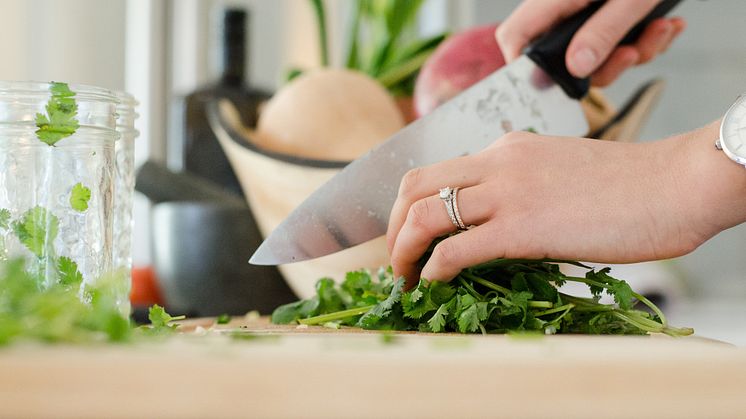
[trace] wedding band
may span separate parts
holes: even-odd
[[[466,230],[467,228],[462,219],[459,210],[457,196],[458,191],[460,187],[455,187],[452,192],[452,197],[451,199],[454,216],[457,222],[457,228],[460,230]]]
[[[458,187],[454,188],[447,187],[440,189],[439,198],[444,201],[447,213],[453,225],[459,230],[465,230],[466,228],[461,219],[456,200],[457,196]]]

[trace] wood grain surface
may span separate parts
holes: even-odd
[[[196,418],[234,417],[385,418],[449,417],[608,418],[688,418],[746,417],[746,349],[701,338],[586,336],[552,336],[538,337],[437,335],[413,333],[386,334],[348,329],[335,330],[318,327],[272,326],[264,319],[237,319],[228,325],[212,327],[212,319],[185,322],[183,335],[162,342],[122,345],[68,346],[16,345],[0,350],[0,417],[127,418],[137,417]]]

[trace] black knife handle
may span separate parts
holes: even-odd
[[[525,54],[546,72],[571,98],[580,99],[586,95],[590,87],[589,78],[577,78],[571,75],[567,69],[565,57],[567,49],[574,35],[592,15],[604,5],[605,1],[593,1],[584,9],[562,22],[540,37],[528,47]],[[634,26],[625,36],[618,45],[632,44],[638,39],[649,23],[656,19],[664,16],[680,2],[680,0],[663,0],[643,19]]]

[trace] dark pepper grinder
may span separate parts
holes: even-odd
[[[244,9],[226,9],[222,17],[222,71],[218,81],[195,91],[184,98],[183,107],[183,169],[188,172],[205,178],[221,186],[226,190],[243,197],[241,186],[218,141],[213,135],[206,118],[205,104],[214,99],[229,99],[239,111],[244,126],[253,127],[257,124],[259,106],[272,95],[262,90],[250,88],[247,83],[247,66],[249,25],[250,15]]]

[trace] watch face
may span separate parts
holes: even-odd
[[[726,114],[722,123],[720,136],[721,138],[721,145],[724,151],[733,159],[743,164],[746,163],[746,95],[742,95],[731,107]]]

